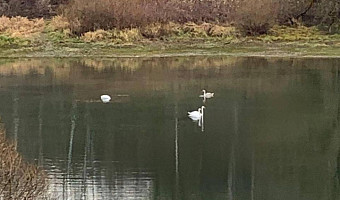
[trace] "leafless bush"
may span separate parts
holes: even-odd
[[[327,30],[331,33],[335,33],[336,32],[340,33],[340,1],[338,0],[330,0],[326,1],[316,1],[313,6],[310,10],[304,17],[304,22],[308,25],[318,25],[322,28]]]
[[[0,17],[1,15],[10,16],[20,16],[32,18],[39,17],[49,17],[55,14],[55,10],[57,10],[58,6],[63,3],[65,3],[69,0],[0,0]]]
[[[175,22],[180,23],[193,22],[197,23],[212,22],[224,23],[228,21],[228,17],[235,9],[238,1],[228,0],[186,0],[184,1],[176,0],[97,0],[72,0],[69,4],[62,9],[64,14],[70,22],[71,28],[74,33],[81,34],[88,31],[94,31],[98,29],[102,29],[104,30],[116,28],[121,29],[125,28],[142,27],[152,24],[159,23],[164,23]]]
[[[316,25],[322,28],[326,28],[331,32],[336,31],[335,28],[338,27],[338,31],[340,31],[340,0],[329,0],[325,1],[315,0],[279,0],[279,6],[280,4],[279,13],[279,17],[278,19],[280,24],[296,24],[301,23],[308,26],[314,26]]]
[[[307,9],[311,1],[312,0],[278,0],[279,4],[278,21],[281,24],[292,24],[294,19],[296,18]]]
[[[34,165],[26,163],[16,150],[14,144],[6,141],[4,130],[1,126],[0,131],[0,199],[36,199],[41,196],[42,196],[46,188],[46,176],[44,172]]]
[[[253,35],[266,34],[269,30],[276,22],[279,10],[278,9],[278,3],[274,0],[246,0],[241,3],[237,11],[236,16],[236,25],[240,32],[246,35]]]

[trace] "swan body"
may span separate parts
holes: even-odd
[[[188,112],[188,117],[194,120],[199,120],[201,117],[201,108],[199,108],[198,111],[196,111]]]
[[[191,119],[196,121],[201,119],[203,116],[203,109],[206,107],[202,106],[200,109],[199,107],[197,111],[188,112],[188,117],[191,118]]]
[[[101,95],[101,99],[103,103],[108,103],[111,99],[112,98],[108,95]]]
[[[214,93],[206,92],[206,90],[202,90],[203,94],[203,95],[198,96],[201,97],[206,98],[210,98],[214,97]]]

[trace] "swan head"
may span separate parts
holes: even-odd
[[[202,110],[206,108],[205,106],[202,106],[201,109]]]
[[[203,88],[202,92],[206,93],[206,90],[204,89]]]

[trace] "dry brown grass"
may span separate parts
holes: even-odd
[[[51,20],[48,26],[52,31],[57,31],[55,30],[63,32],[69,30],[70,30],[70,24],[66,17],[65,17],[61,15],[56,15],[58,16],[54,16]]]
[[[100,29],[99,30],[87,32],[81,37],[85,42],[97,42],[107,40],[111,40],[113,38],[113,34],[111,32]]]
[[[177,23],[170,22],[168,23],[154,23],[141,28],[141,32],[144,37],[149,38],[159,38],[164,36],[179,35],[182,31],[183,33],[182,25],[181,25]]]
[[[94,31],[87,32],[82,35],[80,38],[86,42],[98,42],[103,41],[116,43],[137,41],[143,38],[139,30],[134,28],[132,29],[128,29],[118,30],[116,29],[107,31],[101,29]]]
[[[205,37],[209,35],[207,34],[210,29],[212,25],[208,23],[198,24],[192,22],[188,22],[183,25],[183,29],[185,33],[189,33],[191,36],[200,37]]]
[[[237,32],[235,28],[231,26],[225,25],[224,26],[210,23],[203,23],[199,24],[191,22],[186,23],[182,24],[171,22],[163,24],[159,23],[152,24],[142,28],[141,31],[142,35],[147,38],[157,38],[169,36],[177,36],[186,35],[192,37],[222,37],[237,36]]]
[[[17,151],[14,144],[9,142],[6,140],[4,128],[1,125],[0,130],[0,199],[36,199],[44,194],[46,187],[46,176],[44,172],[36,166],[25,162]]]
[[[214,24],[207,23],[197,24],[193,22],[182,24],[170,22],[168,23],[157,23],[151,24],[142,28],[123,29],[121,30],[116,29],[110,30],[105,30],[101,29],[84,33],[81,37],[82,40],[86,42],[111,42],[115,43],[128,42],[134,42],[139,41],[143,39],[157,39],[169,37],[183,36],[188,37],[194,38],[207,37],[236,37],[238,34],[235,27],[218,25]]]
[[[116,31],[115,33],[115,37],[123,41],[127,42],[131,42],[140,40],[142,37],[140,30],[136,28],[131,28],[133,29],[124,29],[120,31]]]
[[[3,33],[13,37],[25,38],[33,36],[36,34],[40,33],[44,30],[45,24],[44,20],[42,18],[40,19],[33,19],[31,20],[25,17],[13,17],[11,18],[3,16],[1,17],[0,18],[0,33]]]
[[[208,35],[212,37],[226,37],[237,36],[238,34],[235,27],[229,26],[213,25],[208,32]]]

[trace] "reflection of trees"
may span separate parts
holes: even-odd
[[[46,185],[46,176],[44,172],[36,166],[32,164],[27,163],[16,150],[16,144],[11,143],[7,141],[3,124],[1,124],[0,131],[0,195],[0,199],[36,199],[43,196],[45,191]]]
[[[77,103],[75,102],[72,103],[71,112],[71,127],[69,143],[68,151],[67,162],[68,160],[67,169],[67,178],[68,180],[71,179],[70,172],[71,174],[72,158],[73,149],[74,141],[73,143],[74,138],[76,125],[77,115]],[[66,193],[66,198],[68,198],[68,193]],[[68,188],[65,189],[68,191]],[[68,185],[67,183],[66,186]]]
[[[7,74],[0,70],[3,77],[0,82],[6,95],[0,98],[0,103],[9,106],[0,109],[9,125],[13,136],[16,129],[19,143],[18,150],[22,152],[30,159],[35,159],[38,153],[40,162],[54,171],[50,175],[53,179],[56,192],[63,186],[65,196],[82,198],[85,194],[94,198],[101,194],[116,195],[126,192],[144,192],[145,196],[154,194],[155,198],[171,196],[175,190],[177,198],[196,197],[203,195],[208,199],[216,199],[227,194],[229,199],[269,199],[275,194],[286,193],[288,199],[295,199],[303,194],[312,194],[322,186],[325,192],[309,199],[322,198],[328,195],[336,197],[339,185],[339,76],[338,61],[331,59],[322,60],[312,59],[267,59],[263,58],[239,59],[211,58],[173,58],[121,59],[97,61],[83,60],[69,60],[49,65],[47,61],[34,63],[32,67],[37,75],[31,76],[28,72]],[[205,134],[187,125],[180,113],[186,113],[189,104],[196,105],[200,89],[207,86],[214,89],[219,96],[208,102],[209,108],[205,122],[207,124]],[[111,94],[121,93],[131,95],[128,99],[115,98],[114,103],[104,105],[94,101],[85,101],[97,97],[103,92]],[[20,119],[20,127],[14,123],[16,118]],[[15,101],[14,95],[20,97],[20,101]],[[17,66],[16,72],[23,70],[18,67],[24,63]],[[123,184],[125,188],[119,189],[119,184]],[[175,121],[173,114],[175,108]],[[138,183],[138,187],[132,187]]]
[[[18,94],[14,94],[13,101],[13,121],[14,131],[13,129],[14,137],[15,147],[17,147],[18,135],[19,125],[19,121],[20,121],[18,112],[19,102],[18,103],[19,99]]]
[[[285,198],[290,199],[311,199],[316,198],[321,199],[328,195],[338,193],[339,188],[337,185],[337,190],[333,190],[333,182],[332,177],[335,171],[336,156],[339,146],[338,123],[339,97],[338,89],[339,83],[335,81],[337,78],[338,71],[334,67],[330,70],[309,68],[308,65],[314,66],[321,63],[313,63],[296,61],[291,64],[298,67],[294,70],[300,70],[300,73],[293,73],[299,75],[293,79],[287,79],[287,84],[285,88],[281,89],[284,92],[274,92],[269,96],[261,97],[261,93],[255,93],[252,97],[257,98],[262,97],[261,104],[266,106],[261,109],[256,109],[256,112],[252,112],[252,107],[244,111],[244,115],[249,116],[249,129],[256,134],[256,138],[253,142],[256,147],[255,156],[256,163],[255,167],[262,169],[259,176],[257,174],[255,185],[259,184],[263,186],[268,185],[267,191],[268,195],[274,196],[279,192],[286,190],[285,185],[292,184],[291,190]],[[305,194],[314,194],[315,188],[327,188],[313,197]],[[267,166],[276,166],[277,172]],[[259,106],[255,101],[250,106]],[[287,73],[289,69],[280,73]],[[298,197],[303,194],[307,196]]]

